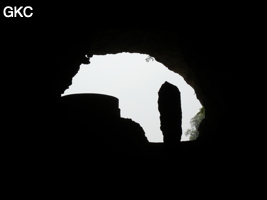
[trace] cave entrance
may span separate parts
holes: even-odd
[[[182,131],[183,129],[182,141],[189,140],[189,137],[185,134],[189,128],[191,130],[190,121],[199,111],[202,106],[196,96],[193,88],[186,83],[180,75],[169,70],[162,64],[154,60],[154,58],[149,56],[150,55],[135,53],[120,53],[118,54],[109,54],[102,56],[94,55],[90,60],[90,64],[86,65],[82,64],[78,73],[72,78],[72,85],[66,90],[62,96],[70,94],[85,93],[93,93],[104,94],[114,96],[119,99],[119,105],[121,112],[121,117],[126,118],[130,118],[141,125],[145,132],[147,139],[151,142],[163,142],[163,137],[160,128],[160,123],[158,107],[158,91],[162,84],[166,81],[178,87],[181,93],[182,116]]]

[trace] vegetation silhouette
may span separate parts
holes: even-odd
[[[187,131],[185,133],[186,136],[189,137],[190,142],[191,140],[195,140],[197,139],[199,135],[198,128],[201,122],[205,117],[205,109],[203,106],[196,115],[190,120],[191,128],[192,129],[187,129]]]

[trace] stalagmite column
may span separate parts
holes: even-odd
[[[178,149],[180,143],[182,132],[182,115],[181,106],[180,93],[179,89],[175,86],[167,82],[165,82],[161,87],[158,93],[159,97],[158,102],[158,107],[160,114],[161,127],[160,127],[163,134],[165,150],[165,153],[170,154],[175,154]]]

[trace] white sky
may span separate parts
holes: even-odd
[[[182,124],[183,133],[190,128],[190,120],[199,110],[202,106],[196,97],[195,93],[191,86],[188,85],[181,76],[169,70],[163,65],[155,60],[153,61],[145,62],[148,55],[140,54],[121,53],[119,54],[110,54],[103,56],[93,56],[90,60],[90,64],[86,65],[82,64],[79,71],[72,80],[72,85],[66,90],[62,96],[70,94],[83,93],[96,93],[109,95],[117,97],[119,100],[119,107],[121,111],[121,117],[126,118],[130,118],[141,125],[145,132],[147,137],[150,142],[163,142],[163,137],[160,128],[160,121],[157,100],[158,102],[158,92],[162,84],[166,81],[177,86],[181,93],[182,117],[183,115]],[[187,138],[183,135],[182,140],[187,140]]]

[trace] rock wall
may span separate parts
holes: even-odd
[[[54,139],[58,141],[59,146],[66,151],[74,153],[82,157],[100,158],[104,160],[109,158],[110,160],[120,158],[129,159],[126,157],[138,157],[142,158],[142,153],[146,152],[146,146],[148,145],[148,141],[142,128],[139,124],[129,119],[120,118],[119,102],[117,98],[112,96],[86,93],[84,94],[78,94],[68,95],[61,98],[58,104],[58,123],[60,130],[60,137],[55,136]],[[62,141],[63,146],[59,145]]]
[[[200,139],[215,137],[220,133],[214,136],[213,132],[220,132],[221,129],[217,130],[218,124],[222,120],[216,120],[223,118],[226,114],[226,108],[229,101],[224,89],[229,83],[224,81],[224,72],[225,68],[222,61],[213,50],[214,45],[206,41],[205,35],[202,40],[192,37],[192,33],[188,34],[179,30],[163,28],[112,28],[106,29],[96,29],[90,32],[82,42],[77,42],[74,46],[67,48],[68,50],[64,56],[67,59],[61,59],[57,71],[54,70],[54,80],[58,90],[54,90],[57,95],[61,94],[71,85],[72,79],[78,71],[80,63],[88,63],[92,55],[97,55],[114,54],[122,52],[139,53],[144,53],[154,57],[159,62],[163,64],[168,68],[184,77],[185,81],[193,87],[199,100],[206,110],[206,123],[203,123],[200,129]],[[219,64],[216,59],[220,60]],[[216,70],[217,66],[220,70]]]
[[[255,160],[259,152],[252,150],[260,145],[251,142],[252,134],[239,124],[250,124],[250,118],[244,117],[242,123],[237,121],[243,108],[239,106],[248,95],[247,87],[241,87],[246,81],[242,73],[246,68],[239,62],[246,60],[243,56],[244,49],[250,51],[255,50],[246,47],[248,37],[241,37],[250,29],[245,21],[246,28],[241,31],[237,30],[243,15],[238,15],[236,22],[233,17],[226,20],[229,13],[224,10],[217,19],[214,13],[203,19],[205,12],[202,8],[190,9],[181,16],[176,16],[182,11],[184,7],[169,5],[165,7],[161,6],[155,13],[141,16],[140,8],[144,8],[147,14],[148,7],[141,5],[131,13],[128,8],[122,14],[112,9],[110,13],[103,18],[104,8],[111,8],[107,5],[68,6],[62,4],[60,7],[40,5],[33,5],[34,11],[33,18],[14,18],[1,21],[1,36],[4,44],[1,59],[1,87],[3,112],[4,126],[1,141],[3,141],[3,162],[10,180],[12,175],[20,180],[26,180],[33,179],[31,183],[42,182],[44,186],[52,185],[56,188],[63,183],[72,187],[77,183],[83,185],[96,174],[95,183],[99,180],[106,180],[106,174],[112,174],[111,178],[126,177],[129,183],[133,180],[144,180],[153,168],[153,174],[159,174],[163,171],[171,173],[162,176],[171,178],[165,181],[146,181],[161,186],[160,191],[164,187],[161,183],[166,183],[166,188],[173,185],[173,180],[180,180],[175,186],[175,195],[177,190],[183,191],[180,186],[195,183],[202,188],[201,192],[208,190],[218,194],[231,193],[229,188],[231,184],[235,190],[237,185],[245,191],[243,184],[258,182],[249,180],[249,172],[258,170]],[[117,166],[112,162],[90,164],[93,169],[88,170],[88,165],[77,165],[70,160],[68,164],[59,162],[63,155],[68,157],[68,152],[61,148],[62,144],[60,139],[64,133],[61,129],[60,116],[56,112],[58,108],[57,102],[63,92],[71,83],[73,77],[78,71],[81,63],[88,63],[91,55],[102,55],[121,52],[146,53],[153,57],[171,70],[183,76],[187,83],[195,89],[197,97],[205,108],[206,116],[199,128],[200,135],[198,140],[194,142],[181,144],[181,150],[184,154],[178,160],[180,164],[174,166],[174,170],[169,167],[161,168],[166,163],[154,162],[150,165],[145,165],[141,161],[137,166],[132,163],[126,166],[122,160]],[[260,66],[253,66],[254,71],[260,71]],[[47,187],[43,187],[41,194],[47,193]],[[105,166],[114,166],[116,173]],[[254,164],[254,170],[248,167],[250,163]],[[189,173],[183,174],[186,169]],[[210,9],[212,5],[206,5]],[[199,180],[205,180],[204,184]],[[142,173],[132,173],[137,171]],[[25,181],[20,184],[25,185]],[[126,17],[129,21],[125,22]],[[178,171],[182,173],[173,173]]]

